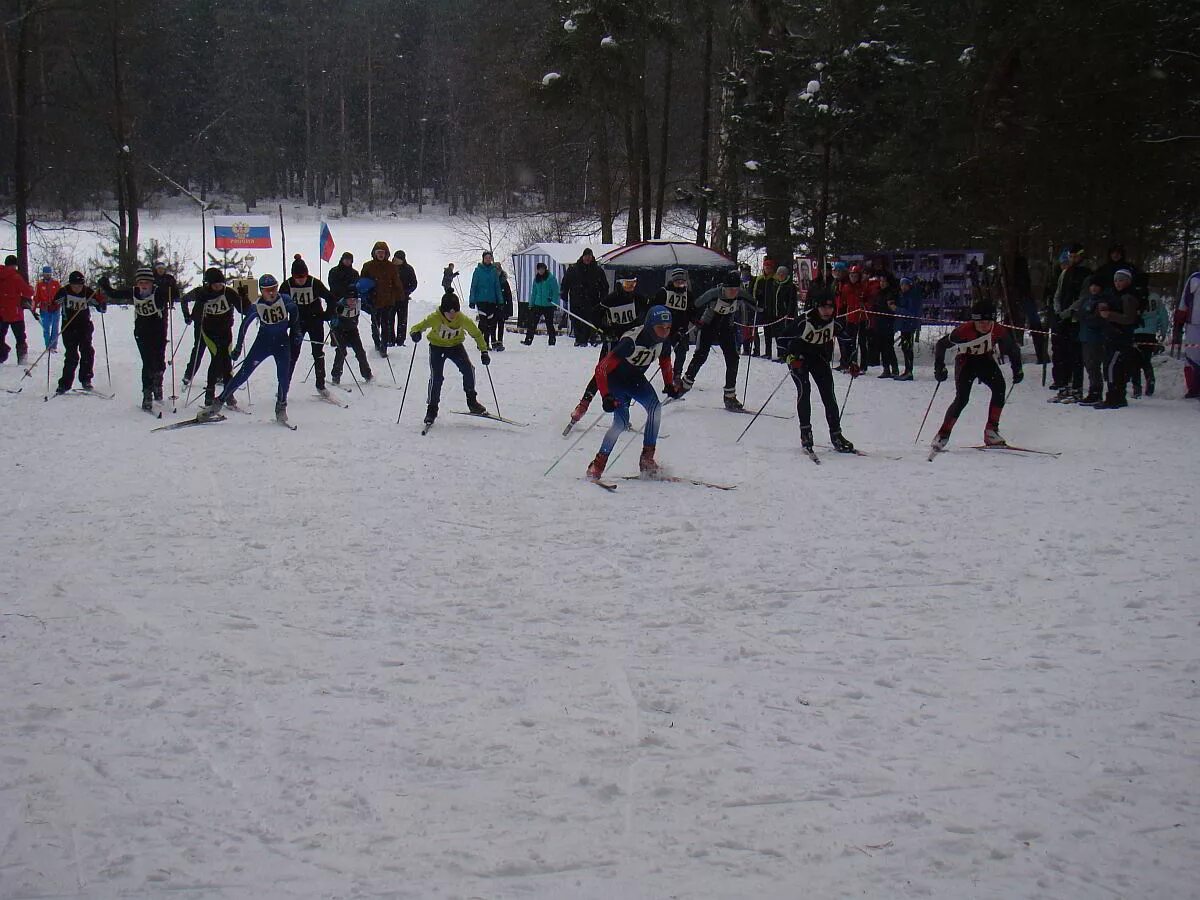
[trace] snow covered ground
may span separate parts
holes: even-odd
[[[687,401],[667,407],[659,456],[673,473],[738,484],[732,493],[679,484],[625,481],[610,495],[580,479],[601,435],[598,426],[546,477],[542,473],[570,443],[559,434],[595,360],[591,350],[510,343],[491,365],[501,412],[527,429],[448,414],[465,406],[450,369],[438,426],[419,436],[428,347],[421,343],[402,422],[387,365],[371,357],[380,381],[344,410],[313,400],[299,368],[289,410],[297,433],[270,425],[273,367],[263,366],[251,381],[252,414],[203,428],[151,434],[155,421],[137,409],[137,369],[128,310],[107,315],[115,401],[70,395],[43,403],[44,369],[18,395],[0,394],[0,451],[8,462],[0,537],[8,549],[0,616],[0,898],[65,897],[1011,898],[1196,897],[1200,780],[1195,523],[1197,409],[1180,400],[1179,369],[1163,363],[1160,394],[1116,413],[1048,405],[1035,368],[1014,394],[1001,428],[1013,443],[1064,451],[1061,459],[977,452],[985,404],[979,387],[948,452],[931,465],[911,442],[932,389],[926,348],[916,383],[858,379],[849,398],[845,432],[872,457],[825,456],[819,468],[799,454],[796,422],[764,417],[735,445],[749,418],[720,411],[721,359],[714,355]],[[429,231],[416,266],[425,285],[436,285],[447,236]],[[748,405],[758,406],[784,374],[780,366],[754,361]],[[794,390],[785,384],[767,410],[794,417]],[[636,443],[611,470],[636,471]],[[391,355],[402,385],[411,347]],[[20,369],[0,366],[0,388],[17,383]],[[929,421],[939,420],[950,398],[943,388]],[[482,368],[481,400],[495,406]]]

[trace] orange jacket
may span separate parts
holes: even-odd
[[[52,278],[48,281],[41,279],[37,281],[33,299],[33,309],[40,313],[46,311],[55,312],[61,308],[61,303],[56,301],[55,297],[61,288],[60,282]]]

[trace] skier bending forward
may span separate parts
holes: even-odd
[[[293,358],[298,357],[305,331],[301,330],[298,307],[289,295],[280,293],[277,279],[273,275],[265,274],[259,278],[260,298],[250,305],[241,325],[232,358],[236,360],[241,354],[246,332],[252,320],[258,317],[260,326],[248,355],[236,374],[230,379],[215,402],[203,408],[199,417],[208,418],[216,416],[250,377],[259,364],[269,357],[275,357],[278,384],[275,411],[276,419],[283,424],[287,422],[286,406]]]
[[[599,451],[587,469],[587,477],[592,480],[600,480],[616,440],[630,427],[629,404],[635,400],[646,409],[648,416],[644,431],[643,447],[639,464],[640,471],[647,475],[658,474],[655,452],[661,413],[661,406],[655,391],[645,376],[646,369],[657,359],[663,375],[666,395],[678,398],[680,392],[674,381],[671,359],[672,346],[669,342],[672,328],[672,313],[665,306],[657,305],[649,309],[641,330],[632,330],[620,339],[596,367],[596,383],[602,397],[604,411],[615,413],[613,423],[605,434]]]
[[[956,349],[955,378],[956,395],[932,444],[933,452],[940,452],[945,448],[953,428],[969,399],[973,383],[977,379],[991,389],[991,399],[984,435],[984,444],[988,446],[1004,446],[1006,442],[997,429],[1005,401],[1005,381],[995,356],[997,348],[1011,360],[1013,384],[1023,381],[1022,363],[1019,350],[1009,330],[1003,325],[995,322],[996,308],[986,301],[979,301],[971,307],[971,319],[940,339],[935,346],[935,378],[939,383],[948,379],[945,363],[946,352],[952,347]]]

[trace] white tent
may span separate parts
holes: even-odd
[[[639,290],[648,297],[666,284],[667,275],[672,268],[686,269],[693,290],[701,292],[719,283],[722,276],[737,265],[734,261],[718,251],[685,241],[673,240],[653,240],[631,244],[608,252],[598,261],[612,286],[617,272],[628,271],[639,279]]]
[[[585,248],[591,248],[597,259],[618,248],[619,245],[586,242],[574,243],[554,243],[546,242],[535,244],[513,254],[511,259],[515,281],[516,299],[522,303],[526,303],[535,277],[535,268],[538,262],[544,262],[560,283],[567,267],[578,260]]]

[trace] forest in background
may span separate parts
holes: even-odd
[[[188,192],[201,202],[234,197],[249,210],[278,197],[358,213],[437,204],[452,215],[497,216],[534,209],[599,224],[604,241],[630,242],[659,235],[664,221],[687,224],[697,241],[733,254],[755,247],[781,259],[890,248],[979,247],[1000,257],[1050,258],[1065,242],[1081,240],[1099,255],[1110,241],[1123,241],[1132,257],[1189,267],[1200,196],[1200,53],[1188,36],[1200,33],[1200,7],[1166,0],[1067,0],[1053,4],[1013,0],[736,0],[239,0],[1,0],[5,135],[0,151],[0,212],[16,225],[19,258],[27,262],[29,228],[86,210],[109,209],[118,264],[128,277],[138,258],[140,214],[156,195]]]

